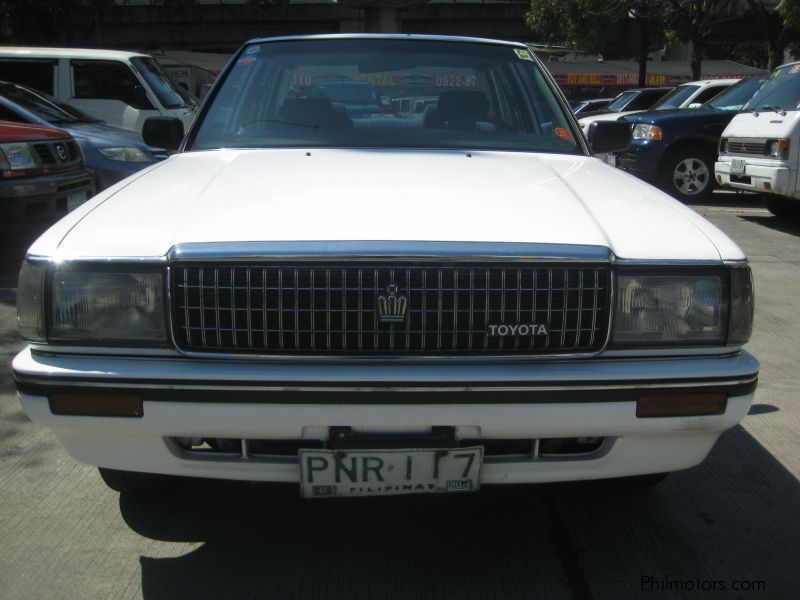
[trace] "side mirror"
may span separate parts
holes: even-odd
[[[593,121],[589,125],[586,131],[586,136],[591,150],[594,154],[614,152],[618,152],[627,149],[631,141],[631,125],[624,121]]]
[[[146,120],[142,132],[142,136],[144,141],[147,145],[166,149],[170,151],[177,150],[180,145],[184,135],[183,124],[181,120],[173,117],[151,117]]]
[[[703,103],[695,102],[688,105],[688,108],[693,109],[699,108],[703,105],[701,104]]]

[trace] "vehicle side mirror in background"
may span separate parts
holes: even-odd
[[[592,153],[596,154],[623,151],[628,147],[631,141],[631,125],[624,121],[595,121],[590,123],[586,131],[586,136]]]
[[[145,120],[142,132],[142,136],[144,141],[147,145],[166,149],[172,151],[177,150],[180,145],[184,135],[183,123],[180,119],[169,117],[152,117]]]

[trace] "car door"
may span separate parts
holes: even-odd
[[[102,60],[81,59],[69,61],[72,75],[72,95],[69,102],[84,111],[113,125],[135,131],[140,132],[145,119],[152,116],[159,116],[159,112],[149,97],[146,89],[125,62],[114,60]]]

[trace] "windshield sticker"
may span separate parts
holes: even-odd
[[[795,74],[794,73],[800,72],[800,64],[796,65],[794,65],[794,66],[790,68],[789,73]]]
[[[528,60],[532,60],[531,56],[530,55],[526,50],[520,49],[515,49],[516,54],[519,59]]]
[[[252,65],[256,60],[257,59],[253,56],[246,56],[244,57],[239,59],[237,63],[238,66],[243,66],[241,67]]]
[[[563,140],[568,141],[570,141],[572,137],[570,133],[565,129],[560,127],[559,127],[554,130],[556,131],[555,132],[556,136]]]

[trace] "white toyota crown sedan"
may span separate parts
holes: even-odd
[[[29,344],[12,362],[21,403],[29,418],[50,428],[75,459],[96,466],[111,488],[130,493],[159,489],[179,476],[294,483],[307,498],[473,491],[483,485],[619,478],[645,484],[703,461],[721,432],[736,425],[747,413],[757,382],[758,362],[741,348],[752,332],[753,290],[747,259],[737,245],[697,214],[650,186],[593,158],[591,153],[621,150],[630,140],[627,124],[599,123],[583,135],[553,79],[523,44],[479,39],[397,35],[338,35],[260,39],[245,44],[224,71],[187,134],[170,119],[153,119],[144,130],[149,144],[174,146],[180,152],[112,187],[68,215],[33,243],[21,268],[18,293],[18,326]]]

